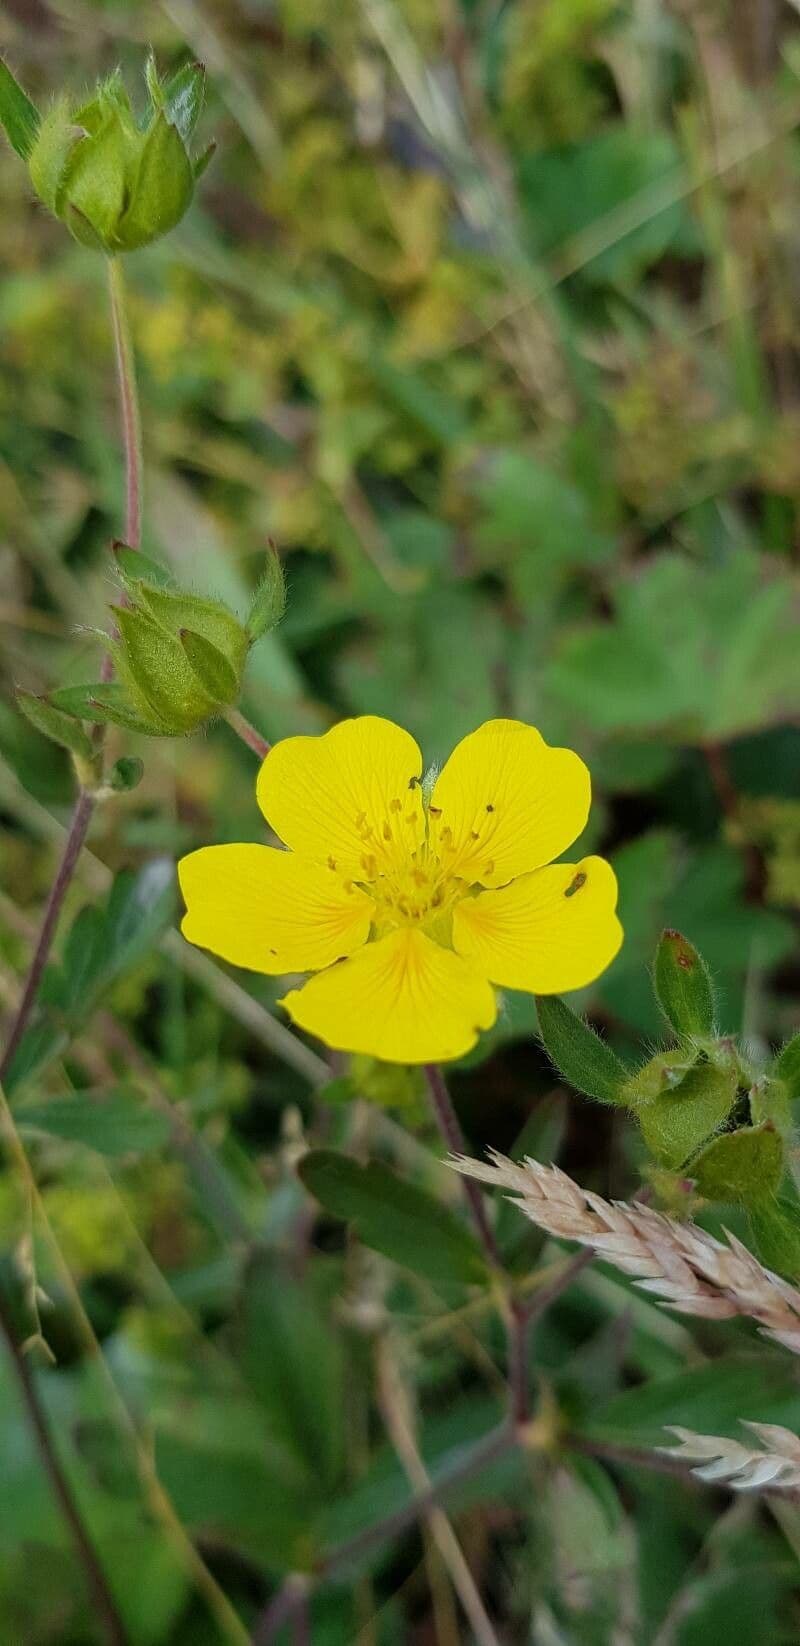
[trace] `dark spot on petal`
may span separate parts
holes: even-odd
[[[495,809],[494,805],[491,803],[486,803],[486,809],[487,813],[493,813]]]
[[[429,811],[431,816],[437,818],[441,816],[442,814],[441,808],[438,808],[431,805]]]
[[[580,871],[574,877],[569,886],[565,889],[564,896],[571,897],[585,885],[587,880],[587,876],[585,872]]]

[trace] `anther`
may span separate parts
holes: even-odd
[[[328,857],[328,867],[333,871],[335,871],[337,867],[336,861],[332,855]]]
[[[484,874],[488,876],[494,873],[495,869],[495,860],[489,860],[484,867]]]
[[[443,814],[441,808],[437,808],[432,805],[429,808],[429,813],[431,817],[438,818]]]
[[[360,860],[361,866],[369,878],[374,877],[377,868],[376,857],[372,854],[363,854]]]
[[[392,841],[392,832],[388,820],[385,820],[383,824],[382,831],[383,839],[387,841]]]
[[[402,809],[402,801],[396,797],[391,799],[389,808],[392,813],[399,813]]]

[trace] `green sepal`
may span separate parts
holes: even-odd
[[[109,775],[109,787],[116,792],[130,792],[138,786],[144,774],[144,763],[139,757],[120,757],[114,764]]]
[[[189,662],[202,687],[216,703],[228,705],[235,701],[239,693],[240,679],[222,652],[202,636],[189,629],[181,629],[179,637],[180,643]]]
[[[111,648],[119,675],[144,718],[155,715],[175,735],[193,730],[209,718],[215,708],[214,700],[203,690],[179,642],[142,609],[111,606],[121,639]]]
[[[63,197],[69,209],[72,232],[83,242],[85,236],[84,221],[89,225],[92,237],[106,249],[114,244],[116,227],[124,206],[126,191],[126,146],[120,122],[114,112],[109,112],[99,130],[75,145],[61,186]]]
[[[0,59],[0,119],[13,149],[23,161],[27,161],[35,143],[41,116],[8,67],[4,60]]]
[[[552,1061],[557,1069],[574,1088],[604,1103],[620,1104],[625,1102],[624,1091],[629,1079],[629,1072],[606,1043],[557,996],[537,996],[536,1003],[541,1038]]]
[[[800,1098],[800,1033],[798,1033],[786,1043],[776,1060],[775,1073],[784,1084],[790,1101]]]
[[[84,760],[90,760],[93,752],[91,742],[76,719],[56,706],[45,698],[17,688],[16,697],[19,708],[32,725],[47,738]]]
[[[672,1049],[657,1054],[630,1076],[624,1089],[623,1101],[634,1110],[644,1105],[652,1103],[681,1084],[686,1075],[693,1066],[695,1058],[687,1058],[685,1051]]]
[[[713,1139],[692,1163],[691,1173],[699,1193],[709,1200],[754,1205],[775,1195],[783,1175],[784,1165],[784,1146],[781,1137],[770,1121],[758,1126],[725,1133]]]
[[[193,162],[193,168],[195,184],[199,181],[207,169],[216,152],[217,146],[216,140],[212,140]]]
[[[763,1074],[759,1079],[753,1082],[749,1095],[751,1116],[754,1124],[771,1121],[782,1135],[788,1135],[792,1127],[792,1113],[788,1089],[784,1081]]]
[[[175,127],[184,144],[190,140],[199,121],[204,106],[206,89],[206,69],[200,62],[187,62],[169,79],[162,84],[161,91],[163,100],[162,105],[167,120]]]
[[[145,716],[132,704],[125,688],[117,682],[106,683],[98,682],[92,684],[61,688],[51,693],[51,701],[67,713],[96,724],[115,724],[126,730],[150,736],[171,736],[170,728],[150,712]]]
[[[728,1120],[736,1098],[737,1086],[737,1073],[734,1067],[724,1068],[704,1061],[694,1066],[676,1089],[638,1111],[637,1117],[645,1143],[658,1160],[674,1170],[683,1166]]]
[[[76,125],[66,98],[61,96],[43,116],[28,162],[30,179],[39,198],[56,215],[60,209],[64,179],[70,157],[75,147],[85,137],[82,129]]]
[[[175,126],[169,123],[164,113],[160,111],[145,138],[128,206],[117,222],[114,242],[119,251],[129,251],[147,244],[166,233],[180,221],[190,204],[194,187],[193,169],[181,138]]]
[[[251,641],[255,641],[277,625],[284,613],[286,604],[286,592],[284,574],[275,547],[270,542],[268,549],[266,568],[252,602],[246,621],[246,628]]]
[[[654,967],[654,981],[656,996],[663,1012],[679,1037],[688,1039],[713,1037],[715,1029],[715,1003],[713,985],[707,966],[698,951],[681,933],[667,928],[662,934],[656,952]]]
[[[129,592],[144,581],[152,584],[159,588],[174,586],[174,578],[170,570],[152,559],[140,550],[132,548],[123,541],[118,539],[112,542],[111,549],[118,575]]]
[[[130,579],[128,589],[136,605],[147,612],[166,633],[178,642],[182,630],[189,629],[203,637],[219,650],[237,673],[241,673],[248,650],[248,636],[243,626],[222,602],[188,594],[179,588],[159,587],[144,581],[137,583]]]

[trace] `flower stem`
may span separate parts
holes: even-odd
[[[95,797],[89,790],[81,789],[75,804],[61,860],[49,894],[39,934],[19,1003],[0,1062],[0,1081],[4,1080],[11,1065],[14,1055],[26,1029],[35,1004],[41,979],[49,957],[59,916],[89,827],[95,804]]]
[[[440,1068],[435,1064],[425,1064],[424,1071],[434,1113],[440,1133],[449,1151],[458,1155],[467,1153],[466,1142],[446,1084]],[[491,1266],[496,1269],[502,1268],[502,1262],[493,1231],[489,1222],[483,1197],[474,1179],[462,1175],[462,1186],[478,1234]]]
[[[4,1336],[21,1395],[39,1448],[44,1469],[73,1539],[78,1558],[84,1570],[88,1589],[110,1646],[129,1646],[129,1638],[110,1589],[96,1551],[82,1519],[67,1476],[61,1464],[50,1433],[46,1412],[38,1391],[28,1358],[18,1341],[13,1322],[5,1300],[0,1292],[0,1329]]]
[[[509,1397],[509,1419],[514,1429],[526,1423],[529,1417],[528,1312],[521,1301],[509,1295],[506,1300],[506,1324],[508,1355]],[[428,1064],[424,1069],[434,1112],[441,1135],[451,1153],[462,1155],[467,1152],[465,1139],[444,1078],[438,1065]],[[502,1272],[502,1260],[493,1230],[488,1219],[484,1198],[474,1179],[464,1176],[462,1180],[466,1199],[477,1231],[491,1268]]]
[[[126,478],[125,541],[129,547],[139,548],[141,541],[142,488],[142,450],[141,425],[133,349],[127,310],[125,286],[121,259],[112,257],[107,260],[110,298],[116,359]]]
[[[237,736],[262,760],[269,753],[271,745],[256,729],[236,707],[229,707],[225,712],[225,719]]]

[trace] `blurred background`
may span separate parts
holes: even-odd
[[[270,740],[363,712],[391,715],[413,731],[431,763],[486,717],[512,714],[581,752],[594,774],[595,806],[582,846],[613,858],[627,943],[607,975],[578,1001],[623,1052],[661,1039],[647,968],[662,925],[684,930],[709,959],[724,1001],[724,1026],[765,1047],[797,1027],[800,884],[800,666],[797,641],[797,563],[800,540],[800,36],[797,0],[203,0],[5,0],[0,48],[40,106],[63,85],[77,93],[120,63],[133,89],[151,45],[164,70],[199,57],[210,75],[201,136],[219,145],[190,214],[167,240],[126,260],[143,410],[146,477],[144,548],[190,584],[243,610],[273,536],[288,576],[286,622],[252,654],[244,709]],[[321,1516],[330,1541],[396,1500],[399,1476],[370,1404],[370,1322],[380,1318],[417,1399],[431,1456],[479,1431],[492,1402],[493,1327],[456,1298],[309,1231],[308,1205],[291,1171],[307,1125],[329,1140],[399,1160],[446,1196],[416,1076],[364,1063],[311,1106],[327,1075],[318,1051],[275,1026],[279,982],[207,968],[167,937],[174,856],[201,843],[260,838],[252,758],[224,725],[188,742],[111,740],[146,761],[143,784],[101,813],[69,905],[73,918],[122,869],[144,896],[92,990],[92,1032],[79,1016],[32,1060],[19,1082],[49,1214],[117,1376],[146,1423],[181,1516],[245,1618],[254,1616]],[[12,693],[95,678],[98,628],[116,591],[107,546],[122,526],[122,474],[103,260],[80,248],[33,202],[24,170],[5,143],[0,154],[0,1004],[13,1005],[73,791],[68,759],[19,718]],[[796,1562],[772,1518],[654,1476],[613,1476],[585,1457],[537,1482],[518,1459],[461,1502],[459,1523],[474,1572],[507,1641],[681,1645],[796,1639]],[[606,1440],[651,1445],[666,1421],[719,1424],[718,1409],[797,1422],[799,1396],[783,1363],[719,1359],[720,1329],[706,1325],[708,1363],[683,1328],[612,1280],[585,1279],[542,1331],[539,1362],[573,1410],[607,1402]],[[47,1336],[60,1360],[43,1385],[137,1646],[212,1646],[221,1636],[141,1504],[43,1255]],[[631,1190],[634,1145],[616,1116],[555,1094],[529,1000],[509,997],[499,1025],[452,1080],[471,1146],[509,1147],[524,1126],[571,1171],[608,1195]],[[9,1380],[1,1405],[0,1637],[11,1646],[87,1646],[101,1638]],[[315,1644],[466,1641],[436,1555],[415,1530],[313,1603]],[[0,1225],[7,1263],[35,1276],[19,1181],[0,1178]],[[74,1106],[58,1137],[43,1114],[48,1097],[114,1091],[103,1145]],[[157,1086],[161,1109],[132,1117],[124,1081]],[[217,1171],[214,1194],[198,1188],[197,1138]],[[243,1256],[225,1211],[253,1235]],[[531,1229],[519,1262],[537,1256]]]

